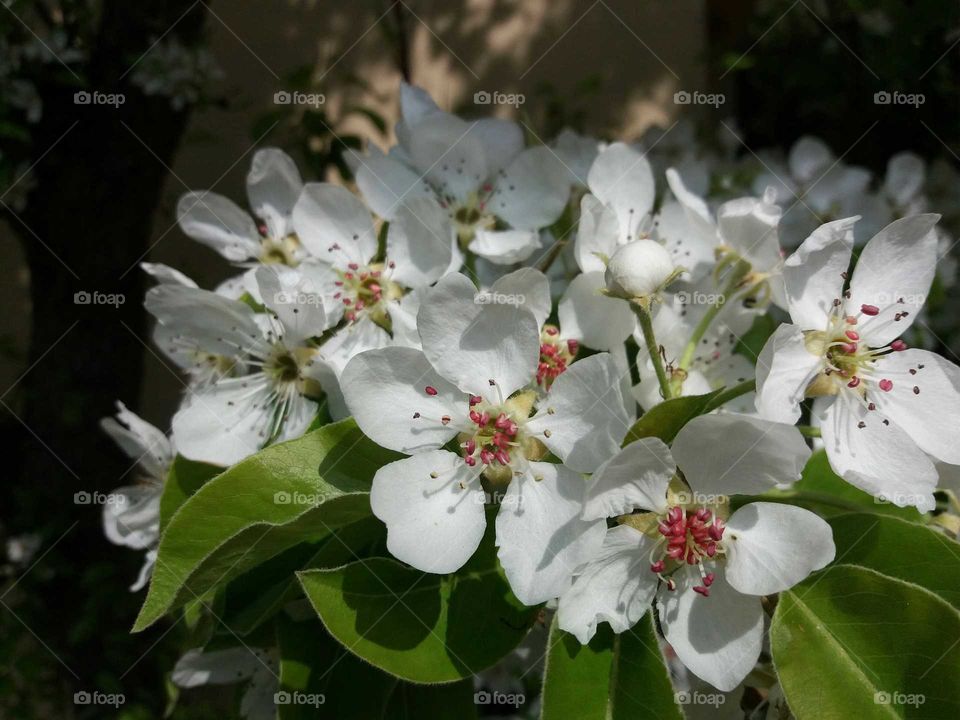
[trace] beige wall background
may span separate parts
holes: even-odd
[[[678,113],[671,97],[678,88],[702,88],[706,13],[704,0],[408,0],[403,5],[412,81],[426,88],[444,109],[473,109],[472,96],[478,90],[525,94],[527,101],[521,110],[537,117],[536,92],[545,82],[566,96],[592,75],[600,79],[599,90],[583,105],[587,130],[604,137],[633,140],[652,124],[669,125]],[[254,119],[273,109],[273,94],[289,85],[284,79],[301,65],[312,64],[318,90],[326,95],[326,107],[335,120],[344,107],[357,103],[377,110],[391,126],[397,120],[399,71],[395,47],[384,34],[397,20],[387,0],[213,0],[208,25],[211,50],[223,72],[224,107],[207,107],[194,113],[189,130],[172,167],[155,220],[149,261],[173,264],[207,288],[233,273],[225,260],[185,237],[176,226],[173,212],[177,198],[188,189],[213,189],[245,205],[244,178],[254,145]],[[0,337],[23,354],[29,335],[28,275],[20,251],[8,227],[0,233],[0,304],[18,310],[0,315]],[[147,418],[166,429],[183,384],[159,358],[147,356],[141,409]],[[365,120],[335,122],[335,131],[361,133],[385,149],[394,141]],[[22,362],[0,358],[0,386],[8,387],[24,369]],[[512,107],[478,107],[476,114],[513,115]],[[367,89],[349,86],[344,80],[352,75],[365,81]],[[158,162],[144,149],[143,163]]]

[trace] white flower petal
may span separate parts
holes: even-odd
[[[474,125],[447,113],[431,113],[409,128],[409,137],[406,143],[406,149],[416,169],[425,175],[440,196],[462,201],[479,188],[490,175],[480,134],[473,134]]]
[[[892,156],[888,162],[886,175],[883,188],[885,194],[900,207],[904,207],[921,192],[926,179],[926,163],[922,158],[914,153],[907,151]]]
[[[196,282],[178,270],[169,266],[159,263],[153,263],[143,262],[139,265],[144,271],[160,283],[181,285],[189,287],[198,288]]]
[[[782,214],[779,207],[754,198],[741,198],[726,202],[717,210],[717,226],[722,241],[750,263],[756,270],[768,272],[777,268],[782,260],[777,229]]]
[[[804,398],[807,386],[820,367],[821,359],[807,350],[802,330],[797,325],[781,324],[767,341],[758,359],[757,366],[757,385],[756,408],[762,418],[775,422],[794,424],[801,415],[800,404]]]
[[[128,409],[123,403],[118,401],[116,418],[104,418],[101,422],[101,427],[131,459],[135,460],[154,479],[163,480],[175,456],[175,451],[165,433],[144,420]]]
[[[615,633],[625,632],[640,620],[649,608],[657,588],[657,576],[648,570],[651,540],[631,527],[622,525],[607,530],[601,550],[583,569],[570,588],[560,597],[557,614],[558,624],[562,630],[574,634],[583,645],[587,644],[594,635],[599,622],[608,622]]]
[[[723,537],[723,545],[727,556],[726,579],[740,593],[760,596],[785,591],[803,580],[812,572],[823,568],[835,558],[835,549],[831,527],[817,515],[805,509],[780,503],[754,502],[743,506],[732,515],[727,522]]]
[[[685,425],[676,436],[671,448],[675,460],[695,492],[722,495],[745,494],[758,494],[777,487],[787,486],[798,480],[811,453],[798,429],[792,425],[772,422],[742,415],[724,413],[696,417]]]
[[[493,283],[490,290],[493,295],[512,296],[518,300],[522,300],[522,305],[533,313],[537,320],[539,327],[543,326],[550,314],[552,305],[549,280],[544,274],[535,268],[529,267],[523,267],[501,277]]]
[[[263,304],[272,312],[282,325],[282,340],[289,346],[301,345],[305,340],[322,335],[331,325],[327,318],[324,307],[325,295],[322,288],[315,287],[309,280],[296,270],[285,266],[272,264],[258,267],[255,274]]]
[[[272,387],[262,373],[238,378],[225,379],[194,393],[174,416],[172,422],[173,440],[180,453],[190,459],[226,467],[234,464],[256,452],[270,440],[270,428],[273,414],[271,405]]]
[[[477,137],[482,145],[487,166],[488,177],[493,175],[509,165],[524,149],[524,137],[522,128],[516,122],[499,118],[483,118],[474,122],[471,135]]]
[[[303,181],[294,161],[284,152],[277,148],[263,148],[254,154],[246,180],[247,193],[251,209],[256,216],[263,219],[269,227],[271,237],[278,239],[284,237],[292,231],[290,220],[291,213],[303,187]]]
[[[344,187],[326,183],[307,183],[293,210],[293,223],[300,241],[309,252],[320,260],[342,268],[351,263],[364,265],[376,255],[378,240],[370,212],[356,196]]]
[[[340,384],[347,406],[363,432],[381,446],[407,453],[421,452],[438,448],[453,438],[459,430],[467,427],[468,398],[435,371],[422,352],[411,348],[386,347],[359,353],[347,364],[341,375]],[[444,417],[450,418],[446,424],[442,421]]]
[[[667,201],[661,208],[655,222],[658,239],[662,242],[670,254],[674,264],[687,270],[691,278],[700,279],[710,272],[715,263],[715,251],[717,243],[716,233],[712,230],[707,236],[700,232],[689,220],[686,209],[677,201]]]
[[[666,496],[668,485],[676,470],[675,464],[669,449],[660,439],[649,437],[632,442],[598,468],[587,484],[586,496],[583,517],[588,520],[613,517],[630,513],[637,509],[661,512],[666,511]]]
[[[697,245],[715,247],[719,241],[716,225],[708,207],[702,198],[696,195],[687,188],[678,172],[671,168],[666,171],[666,175],[670,189],[680,205],[683,209],[687,222],[687,226]]]
[[[651,165],[640,152],[623,143],[618,142],[610,145],[599,153],[589,172],[588,183],[591,191],[602,203],[612,206],[616,212],[620,230],[618,239],[623,243],[636,239],[637,230],[641,222],[652,210],[655,194],[655,186]]]
[[[957,429],[960,425],[960,367],[929,351],[917,349],[909,349],[884,355],[876,364],[876,376],[891,380],[893,384],[891,391],[870,393],[870,397],[881,411],[907,433],[920,448],[940,461],[952,464],[960,464],[960,444],[957,437]]]
[[[432,284],[444,274],[452,258],[451,244],[453,229],[448,216],[433,199],[419,198],[409,200],[397,208],[388,230],[387,241],[387,258],[395,263],[390,279],[408,288],[423,287]]]
[[[136,549],[150,548],[159,538],[159,518],[162,484],[142,484],[114,489],[109,495],[109,501],[104,504],[102,518],[104,533],[111,543]]]
[[[157,549],[151,549],[145,553],[143,563],[136,579],[132,585],[128,588],[130,592],[138,592],[146,586],[151,576],[156,563],[157,553]]]
[[[870,411],[857,399],[843,392],[825,411],[820,424],[824,447],[833,470],[853,485],[876,497],[882,497],[901,507],[916,506],[921,512],[933,509],[935,502],[932,494],[937,484],[937,472],[931,460],[903,430],[878,410]]]
[[[846,302],[847,314],[858,315],[863,304],[876,306],[881,311],[877,316],[862,316],[858,328],[863,341],[873,346],[882,347],[908,330],[922,308],[935,275],[938,256],[937,249],[937,238],[934,227],[940,216],[935,214],[921,214],[900,219],[887,226],[870,240],[859,257],[850,286],[850,297]],[[899,313],[908,313],[900,320],[894,320]]]
[[[231,262],[241,262],[258,256],[260,251],[259,233],[251,216],[226,197],[212,192],[189,192],[181,197],[177,206],[177,218],[183,232],[192,238],[213,249]]]
[[[762,648],[763,624],[763,613],[759,597],[741,595],[725,581],[722,568],[717,568],[709,597],[703,597],[692,591],[692,586],[700,584],[700,578],[693,571],[677,573],[677,587],[675,591],[662,590],[658,593],[660,622],[666,639],[686,667],[696,675],[723,691],[733,690],[754,667]]]
[[[573,363],[554,381],[547,396],[539,405],[538,413],[525,424],[526,432],[536,436],[571,469],[580,472],[592,472],[617,451],[629,427],[620,385],[621,376],[611,355],[607,353],[601,353]]]
[[[606,263],[602,256],[608,258],[613,255],[619,245],[620,230],[616,212],[612,206],[604,204],[594,196],[588,193],[581,200],[581,210],[574,247],[574,252],[579,266],[584,273],[593,272],[603,272],[606,268]]]
[[[524,150],[497,176],[494,190],[487,202],[487,209],[517,230],[536,230],[549,226],[559,218],[566,206],[570,191],[565,168],[549,148],[540,146]]]
[[[539,462],[530,463],[529,472],[512,479],[497,516],[496,531],[499,559],[515,595],[526,605],[534,605],[560,596],[570,587],[575,570],[594,556],[602,544],[606,529],[604,520],[586,521],[581,519],[585,483],[581,476],[562,465]]]
[[[834,156],[828,146],[821,139],[810,136],[804,136],[797,140],[790,150],[788,160],[790,173],[802,183],[806,183],[816,178],[833,163]]]
[[[534,314],[518,304],[486,304],[477,302],[477,291],[472,282],[462,274],[452,274],[443,278],[427,292],[418,314],[418,327],[426,356],[441,375],[453,382],[463,391],[483,396],[495,403],[533,380],[539,356],[540,332]]]
[[[384,154],[381,150],[371,145],[366,156],[350,151],[357,185],[365,201],[376,214],[387,220],[393,220],[398,209],[409,199],[434,197],[433,191],[420,175],[395,158]]]
[[[171,676],[172,683],[182,688],[191,688],[209,684],[232,684],[251,677],[266,660],[266,653],[262,650],[243,647],[232,648],[205,652],[199,649],[188,650],[176,663]]]
[[[456,571],[471,557],[482,539],[486,525],[484,505],[485,497],[476,470],[468,467],[460,456],[445,450],[431,450],[387,465],[379,469],[374,478],[370,496],[372,510],[387,526],[387,547],[391,554],[421,571],[442,574]]]
[[[624,301],[602,295],[599,291],[606,286],[603,271],[592,271],[576,276],[570,284],[559,303],[558,312],[561,327],[567,337],[581,340],[584,345],[597,350],[608,350],[623,342],[633,331],[637,322],[628,304]]]
[[[828,327],[835,300],[842,300],[844,277],[849,267],[853,244],[853,227],[858,218],[852,217],[824,224],[811,234],[793,254],[787,258],[783,272],[790,314],[794,324],[805,330],[822,331]]]
[[[537,250],[541,248],[538,232],[525,230],[512,230],[498,231],[478,229],[468,247],[469,251],[497,265],[509,265],[524,261]]]

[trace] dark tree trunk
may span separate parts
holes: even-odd
[[[31,274],[32,330],[27,373],[4,399],[7,428],[13,429],[15,474],[4,479],[17,505],[3,507],[4,523],[11,532],[42,532],[45,551],[66,531],[66,535],[18,585],[17,593],[30,593],[41,602],[22,619],[79,679],[62,670],[68,688],[92,690],[105,682],[119,681],[156,638],[126,635],[142,597],[125,593],[142,559],[137,553],[108,545],[100,528],[100,507],[73,504],[74,492],[107,491],[136,479],[129,462],[100,431],[98,420],[113,413],[115,399],[135,408],[140,389],[144,349],[143,276],[136,264],[148,253],[153,218],[172,159],[186,127],[189,112],[174,110],[166,96],[147,97],[131,83],[131,67],[161,35],[195,46],[202,30],[206,5],[188,0],[105,0],[86,74],[80,87],[51,86],[40,88],[45,110],[36,145],[35,185],[22,216],[7,218],[22,240]],[[122,686],[154,684],[162,693],[162,680],[151,660],[143,660],[123,679]],[[121,106],[74,104],[74,92],[83,89],[126,96]],[[121,305],[75,304],[76,295],[83,292],[112,294],[125,300]]]

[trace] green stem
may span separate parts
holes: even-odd
[[[756,387],[755,379],[750,379],[734,386],[727,388],[713,399],[708,405],[705,412],[709,412],[721,406],[730,401],[750,392],[755,391]]]
[[[728,299],[735,295],[743,279],[752,267],[744,261],[738,259],[731,270],[731,278],[723,289],[717,302],[712,305],[697,324],[690,339],[685,348],[678,364],[678,368],[684,371],[688,369],[696,351],[698,345],[714,320],[725,305]]]
[[[821,429],[817,427],[802,425],[796,426],[803,436],[810,438],[821,438]]]
[[[464,263],[463,268],[470,279],[474,284],[479,286],[476,268],[476,256],[471,252],[467,250],[464,250]]]
[[[630,306],[638,317],[647,350],[653,364],[660,386],[662,395],[665,400],[671,399],[673,395],[660,352],[654,333],[651,314],[648,310],[636,304],[631,302]]]

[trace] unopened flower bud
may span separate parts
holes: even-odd
[[[605,277],[608,293],[613,296],[627,299],[648,298],[657,294],[677,275],[677,271],[667,250],[657,242],[647,239],[641,239],[629,243],[619,248],[610,259],[607,266]]]

